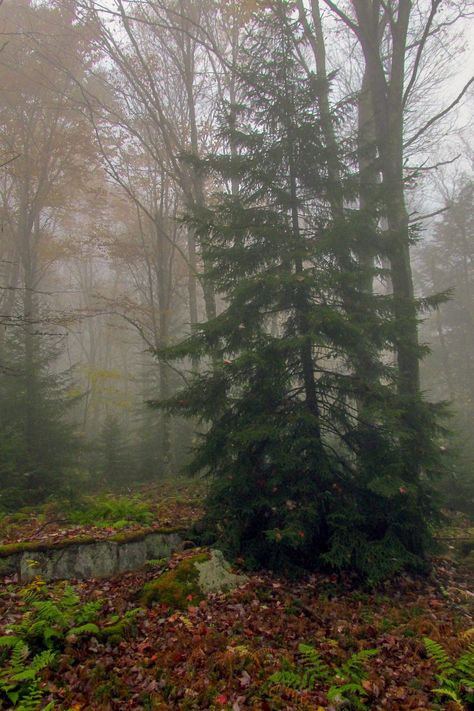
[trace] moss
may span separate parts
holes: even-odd
[[[131,621],[123,619],[114,624],[102,627],[100,631],[100,638],[104,641],[108,641],[114,644],[118,643],[130,635],[133,626]]]
[[[37,550],[33,548],[31,543],[24,542],[26,543],[12,543],[0,545],[0,558],[5,558],[9,556],[29,550]]]
[[[180,561],[174,569],[163,574],[155,580],[145,584],[141,596],[142,603],[148,606],[155,602],[163,603],[171,609],[185,609],[190,603],[197,604],[205,597],[199,587],[199,573],[195,563],[201,563],[209,560],[209,554],[201,553],[194,556]]]
[[[12,555],[19,554],[26,552],[46,552],[50,550],[62,549],[76,545],[88,545],[96,543],[106,543],[110,542],[120,544],[144,540],[148,535],[155,534],[169,535],[173,533],[185,533],[184,529],[180,528],[167,528],[159,529],[147,528],[128,532],[120,532],[109,538],[96,538],[90,535],[85,535],[50,543],[42,541],[30,541],[15,543],[11,543],[0,545],[0,558],[6,558]]]
[[[173,528],[162,528],[158,529],[154,528],[146,528],[137,530],[120,532],[107,539],[107,540],[121,544],[122,543],[138,542],[143,540],[148,536],[152,534],[170,535],[176,533],[185,533],[184,528]]]
[[[45,552],[49,550],[55,550],[69,547],[80,544],[81,545],[86,545],[101,542],[91,536],[83,536],[72,539],[67,539],[60,541],[56,541],[53,543],[33,541],[6,544],[0,545],[0,558],[6,558],[12,555],[28,552]]]

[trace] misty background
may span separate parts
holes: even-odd
[[[222,118],[239,100],[238,76],[233,69],[252,32],[248,25],[256,3],[188,0],[107,1],[71,0],[49,1],[3,0],[0,5],[0,504],[8,509],[74,490],[129,489],[179,473],[193,444],[194,424],[154,409],[147,402],[170,397],[197,366],[189,360],[179,368],[156,357],[156,352],[182,339],[198,324],[222,310],[222,303],[202,279],[202,255],[196,231],[183,217],[191,209],[211,202],[215,187],[192,163],[223,145]],[[406,136],[404,170],[413,241],[412,263],[417,296],[449,293],[450,299],[421,315],[420,337],[430,348],[422,363],[422,388],[431,400],[451,402],[450,436],[444,444],[450,459],[449,474],[440,485],[447,505],[472,511],[474,444],[474,151],[471,138],[474,113],[473,85],[468,86],[474,56],[471,3],[445,3],[427,37],[422,34],[432,3],[415,2],[407,54],[407,85],[413,79],[404,109]],[[361,98],[366,90],[362,53],[351,32],[329,3],[297,2],[294,11],[303,32],[319,10],[332,107],[344,107],[336,139],[351,149],[351,139],[361,131]],[[301,64],[314,72],[312,47],[301,44]],[[390,283],[380,280],[377,289],[390,292]]]

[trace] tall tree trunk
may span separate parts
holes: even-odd
[[[194,47],[191,33],[193,29],[192,25],[188,27],[189,23],[185,14],[186,10],[192,11],[188,6],[187,9],[181,1],[183,17],[183,65],[188,111],[190,146],[191,152],[193,156],[199,157],[199,146],[194,89],[195,70],[194,63]],[[193,168],[191,174],[191,195],[187,197],[199,208],[205,205],[202,177],[197,169]],[[216,317],[216,301],[214,291],[210,283],[205,280],[203,284],[203,291],[206,315],[207,321]],[[196,245],[196,237],[193,236],[191,246],[188,239],[188,252],[191,257]],[[196,279],[195,274],[190,274],[190,281]]]
[[[156,234],[156,260],[157,282],[158,308],[159,318],[158,345],[160,349],[169,346],[169,291],[168,286],[170,278],[167,255],[169,245],[163,237],[164,205],[164,189],[162,185],[160,208],[160,213],[157,217],[155,226]],[[162,412],[160,418],[161,435],[160,439],[162,462],[162,475],[167,476],[171,475],[172,467],[171,418],[168,413]],[[167,400],[171,395],[170,380],[170,370],[168,365],[160,358],[159,363],[159,397],[161,401]]]
[[[32,246],[33,235],[25,215],[21,222],[22,235],[21,237],[24,286],[23,307],[24,333],[24,371],[25,393],[25,438],[26,448],[31,462],[33,462],[37,444],[38,402],[38,357],[35,330],[37,322],[37,305],[35,295],[36,286],[34,256]],[[38,220],[35,220],[35,233],[39,230]],[[33,478],[32,483],[37,486],[38,482]]]
[[[382,197],[388,229],[386,238],[390,263],[394,302],[394,314],[402,336],[396,341],[400,394],[409,398],[418,397],[420,389],[420,375],[417,319],[409,247],[410,240],[408,215],[406,207],[403,162],[403,89],[405,74],[405,61],[407,33],[411,7],[411,0],[399,0],[397,17],[391,23],[392,40],[390,81],[386,81],[383,51],[379,40],[380,14],[381,3],[372,0],[352,0],[358,23],[358,35],[366,63],[366,76],[370,87],[376,139],[382,177]]]

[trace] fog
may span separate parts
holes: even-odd
[[[244,172],[230,169],[248,154],[250,143],[230,130],[240,126],[243,133],[264,127],[263,135],[276,136],[278,118],[272,119],[269,96],[251,92],[255,66],[242,70],[258,41],[257,2],[81,0],[3,0],[0,5],[0,468],[1,506],[9,509],[75,490],[129,490],[179,474],[192,456],[193,446],[211,430],[213,402],[195,408],[188,396],[163,411],[152,404],[167,401],[201,374],[234,364],[257,340],[238,341],[252,319],[244,310],[227,336],[218,331],[240,280],[244,283],[252,265],[233,269],[210,238],[237,214],[213,213],[223,196],[286,214],[298,239],[311,228],[317,253],[293,257],[297,279],[320,279],[308,303],[339,309],[343,329],[351,322],[350,295],[335,280],[337,251],[317,252],[328,224],[348,224],[347,256],[368,270],[358,289],[384,301],[387,338],[365,333],[358,310],[352,323],[360,343],[374,339],[349,357],[340,338],[309,307],[296,316],[295,333],[311,330],[301,373],[293,363],[292,387],[300,400],[316,398],[323,448],[333,449],[343,427],[345,448],[358,417],[337,411],[338,397],[369,417],[359,385],[341,395],[327,373],[371,381],[372,376],[403,397],[448,403],[451,414],[431,441],[445,453],[445,476],[438,484],[447,506],[471,509],[474,413],[474,251],[472,118],[472,10],[469,2],[448,3],[430,16],[431,3],[419,0],[404,19],[402,2],[390,3],[392,17],[378,18],[380,62],[377,66],[367,47],[373,28],[364,2],[267,3],[267,15],[286,7],[286,52],[293,55],[302,76],[313,77],[314,105],[305,97],[295,99],[295,131],[311,119],[318,123],[312,138],[298,134],[297,161],[312,160],[315,142],[322,148],[313,176],[297,174],[287,194],[277,158],[261,189]],[[291,332],[279,294],[259,322],[260,337],[282,338]],[[194,333],[209,341],[183,353],[167,351]],[[246,389],[236,374],[228,399]],[[262,264],[275,261],[270,238]],[[285,98],[271,85],[275,105]],[[275,50],[276,38],[268,36],[269,52]],[[198,328],[217,319],[215,330]],[[216,394],[216,417],[223,413]]]

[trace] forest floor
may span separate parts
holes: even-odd
[[[133,622],[122,627],[119,635],[64,634],[45,645],[57,649],[55,661],[39,674],[43,699],[41,709],[53,700],[55,709],[78,711],[195,710],[254,711],[320,711],[341,708],[362,708],[383,711],[469,708],[432,692],[438,686],[436,662],[427,653],[424,638],[440,641],[453,660],[466,650],[474,624],[474,599],[471,570],[443,557],[436,558],[428,579],[402,575],[373,593],[352,589],[350,583],[325,574],[311,575],[294,581],[263,573],[249,574],[247,583],[230,593],[212,594],[195,606],[191,597],[188,608],[177,612],[160,605],[139,609],[139,593],[145,583],[196,551],[175,554],[170,561],[153,563],[144,570],[107,579],[71,581],[83,609],[86,602],[102,601],[96,622],[100,628],[128,615]],[[27,630],[33,603],[28,603],[35,585],[43,597],[60,603],[66,592],[65,584],[37,581],[26,588],[14,578],[3,578],[0,597],[0,635],[18,634],[18,624]],[[325,681],[315,683],[309,691],[271,682],[271,675],[282,669],[303,672],[300,643],[311,645],[328,667]],[[175,495],[167,491],[160,505],[151,496],[152,526],[163,526],[168,521],[190,522],[200,513],[195,489]],[[378,650],[368,658],[352,693],[352,706],[340,699],[327,700],[332,686],[342,688],[341,665],[361,650]],[[44,512],[37,520],[32,515],[16,530],[14,520],[0,521],[0,538],[3,543],[31,535],[46,523]],[[37,534],[53,541],[91,529],[84,523],[77,527],[53,522],[55,513],[50,511],[51,522]],[[8,675],[8,650],[4,650],[0,670],[0,708],[23,708],[8,701],[2,682]],[[101,536],[117,529],[113,525],[92,527]],[[470,691],[458,683],[457,693],[466,700]]]

